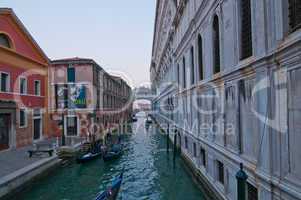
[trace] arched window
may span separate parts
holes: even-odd
[[[214,73],[219,73],[220,71],[220,41],[219,24],[219,20],[217,15],[214,16],[213,25],[213,37],[214,51],[213,49],[214,57]]]
[[[291,30],[294,31],[297,29],[301,28],[301,1],[299,0],[289,0],[289,22]]]
[[[192,46],[190,50],[190,54],[191,64],[191,74],[190,72],[191,76],[191,84],[192,86],[195,82],[194,71],[194,47]]]
[[[253,52],[252,47],[252,29],[251,10],[251,0],[242,0],[241,3],[241,60],[245,59],[251,56],[252,56]]]
[[[9,37],[5,34],[4,33],[0,33],[0,45],[8,48],[11,48],[11,45]]]
[[[203,80],[204,77],[203,72],[203,49],[202,44],[203,46],[202,42],[203,44],[202,40],[202,36],[200,34],[198,37],[198,57],[199,73],[199,80]]]
[[[184,56],[183,59],[183,88],[186,88],[186,61]]]

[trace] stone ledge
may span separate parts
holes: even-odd
[[[23,168],[1,178],[0,179],[0,199],[8,195],[12,192],[16,190],[24,185],[51,168],[56,166],[57,165],[62,161],[55,155],[55,156],[48,158],[43,159]]]

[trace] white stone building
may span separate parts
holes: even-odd
[[[301,73],[301,0],[157,0],[156,15],[152,59],[150,70],[151,74],[152,88],[157,92],[157,96],[153,103],[153,107],[157,111],[155,116],[160,123],[170,123],[176,129],[177,141],[182,150],[183,155],[188,158],[197,170],[204,182],[208,184],[217,196],[223,199],[237,199],[237,183],[235,175],[239,168],[239,164],[243,163],[248,176],[247,199],[279,200],[284,199],[292,200],[301,198]]]

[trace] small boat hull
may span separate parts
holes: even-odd
[[[121,150],[117,152],[110,152],[106,153],[103,157],[103,160],[107,162],[108,161],[114,160],[119,158],[122,154],[122,150]]]
[[[122,183],[123,177],[123,171],[121,174],[112,181],[112,185],[105,191],[101,193],[97,196],[95,200],[114,200],[116,199],[120,189]]]
[[[79,158],[77,160],[78,163],[85,163],[96,159],[101,156],[101,152],[97,152],[99,153],[90,153],[86,154]]]

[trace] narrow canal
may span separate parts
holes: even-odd
[[[203,195],[194,183],[190,176],[184,168],[184,163],[179,157],[174,162],[172,158],[172,153],[168,156],[166,150],[166,141],[157,128],[150,126],[147,131],[144,125],[145,118],[141,117],[133,126],[133,135],[126,139],[127,148],[122,158],[111,163],[105,163],[100,159],[84,165],[75,164],[67,167],[63,167],[54,171],[46,177],[34,183],[26,190],[16,196],[14,200],[93,200],[98,192],[103,190],[120,171],[125,167],[124,180],[118,198],[120,200],[198,200],[204,199]]]

